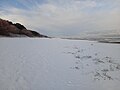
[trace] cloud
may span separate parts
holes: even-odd
[[[38,0],[16,0],[17,1],[16,3],[18,4],[22,4],[23,8],[18,7],[9,5],[7,8],[2,8],[2,10],[0,10],[0,17],[3,18],[11,20],[15,22],[20,22],[28,27],[28,28],[40,31],[40,32],[55,36],[66,35],[72,35],[87,31],[95,31],[99,30],[100,31],[105,30],[109,30],[114,29],[112,30],[119,29],[120,31],[120,26],[119,28],[120,22],[120,7],[118,2],[120,2],[119,0],[116,0],[116,2],[113,0],[106,1],[106,0],[63,0],[42,0],[44,1]]]

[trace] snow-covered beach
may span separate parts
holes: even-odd
[[[92,41],[78,40],[56,39],[41,39],[35,38],[37,39],[25,38],[1,38],[0,41],[0,73],[0,90],[119,90],[120,88],[120,44],[104,43],[100,43]]]

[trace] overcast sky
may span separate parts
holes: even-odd
[[[6,19],[10,20],[14,22],[20,22],[20,23],[25,25],[28,29],[32,29],[38,31],[47,35],[54,36],[58,36],[75,35],[79,35],[80,33],[87,32],[113,30],[120,30],[120,0],[0,0],[0,18]]]

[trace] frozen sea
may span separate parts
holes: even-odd
[[[43,38],[41,39],[35,38],[37,39],[31,38],[1,38],[0,41],[0,90],[120,90],[120,44],[100,43],[92,41],[80,40],[71,40],[55,38],[53,39],[47,39]]]

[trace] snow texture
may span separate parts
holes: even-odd
[[[120,90],[120,45],[118,44],[101,43],[90,41],[78,40],[56,39],[35,39],[25,38],[27,39],[21,38],[13,39],[5,38],[1,38],[0,41],[0,90]]]

